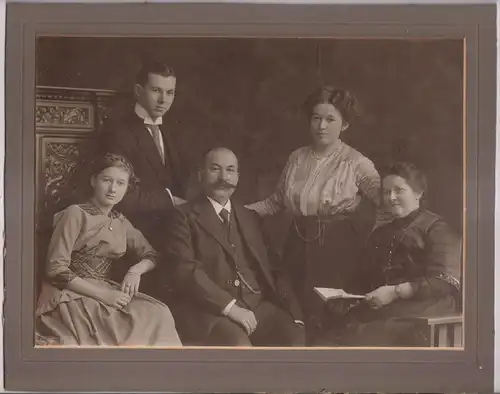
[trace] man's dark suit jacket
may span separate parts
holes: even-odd
[[[97,148],[105,152],[120,154],[126,157],[132,164],[135,174],[139,179],[139,184],[128,192],[117,207],[146,237],[153,238],[157,231],[158,221],[164,220],[166,212],[174,206],[166,190],[167,187],[175,196],[183,197],[181,168],[177,154],[172,145],[171,137],[168,131],[160,127],[163,137],[166,165],[162,163],[161,158],[154,141],[144,123],[143,119],[136,115],[133,105],[121,116],[115,116],[105,122],[97,134]]]
[[[232,259],[231,248],[222,227],[218,216],[209,200],[204,196],[182,205],[173,210],[166,225],[166,235],[164,239],[165,272],[170,275],[178,297],[172,307],[177,327],[183,341],[195,342],[204,340],[218,319],[228,319],[221,313],[229,302],[238,297],[238,288],[233,285],[236,277],[235,263]],[[260,283],[264,290],[264,297],[291,314],[294,319],[302,320],[302,313],[284,272],[280,269],[279,258],[267,247],[259,216],[235,201],[231,201],[232,207],[232,218],[238,222],[241,236],[261,272],[264,283]]]

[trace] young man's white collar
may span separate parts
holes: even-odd
[[[212,197],[207,196],[208,201],[209,200],[213,207],[215,211],[221,220],[220,213],[223,210],[221,209],[225,209],[230,213],[231,211],[231,203],[230,198],[224,206],[222,205],[218,202],[211,198]]]
[[[143,119],[145,124],[154,125],[161,125],[162,123],[162,117],[159,117],[155,119],[157,120],[153,120],[149,114],[144,108],[144,107],[137,102],[136,101],[135,108],[135,112],[139,117]]]

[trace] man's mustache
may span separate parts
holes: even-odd
[[[222,181],[224,180],[220,181],[219,181],[214,184],[214,188],[219,188],[232,189],[236,188],[236,185],[231,183],[227,181]]]

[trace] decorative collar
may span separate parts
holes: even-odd
[[[116,219],[121,217],[122,216],[119,212],[114,209],[111,210],[107,215],[98,207],[91,201],[86,202],[78,205],[83,210],[88,214],[94,216],[100,215],[104,215],[109,217],[112,219]]]
[[[144,107],[137,102],[136,102],[134,110],[137,115],[138,116],[142,119],[144,120],[144,124],[153,125],[161,125],[162,123],[162,117],[159,117],[155,119],[157,120],[153,120]]]

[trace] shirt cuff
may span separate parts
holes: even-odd
[[[230,310],[236,302],[236,299],[234,299],[223,309],[222,314],[225,316],[227,316]]]
[[[174,203],[174,199],[172,194],[170,190],[167,188],[164,189],[168,192],[168,193],[172,202]]]
[[[295,323],[303,327],[304,326],[305,326],[304,322],[300,320],[294,320],[294,324]]]

